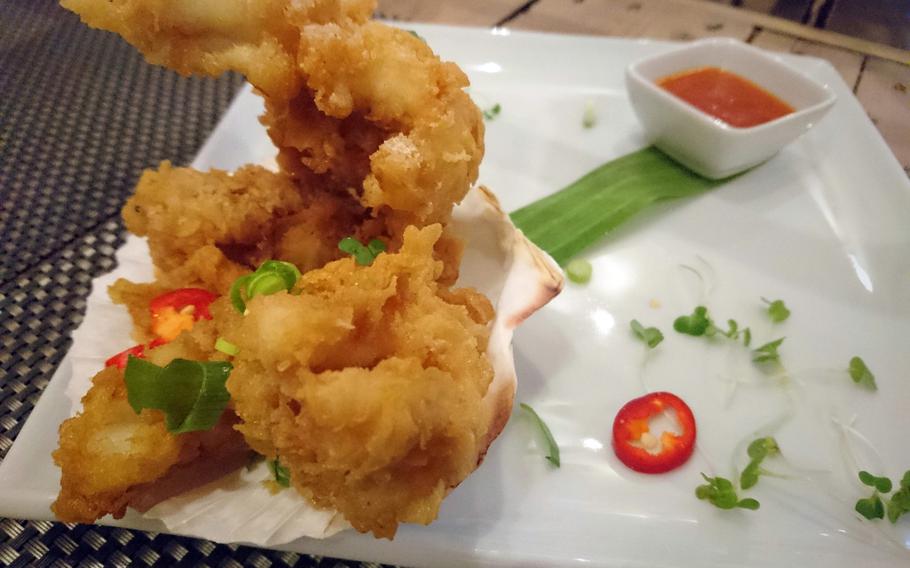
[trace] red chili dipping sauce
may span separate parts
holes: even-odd
[[[762,124],[792,113],[795,109],[778,97],[752,82],[738,75],[716,67],[707,67],[688,70],[659,79],[656,84],[706,113],[723,121],[732,126],[744,128]]]

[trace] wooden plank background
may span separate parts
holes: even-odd
[[[808,13],[810,18],[818,17],[817,10],[823,3],[810,0],[741,0],[741,8],[730,6],[732,0],[466,0],[456,2],[432,2],[428,0],[379,0],[378,14],[389,19],[457,25],[488,26],[505,26],[514,29],[674,40],[688,40],[715,36],[734,37],[769,50],[809,55],[822,58],[830,62],[854,92],[904,168],[910,176],[910,52],[827,30],[802,25],[793,21],[746,9],[782,14],[787,12]]]

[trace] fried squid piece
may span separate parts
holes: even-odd
[[[240,348],[227,386],[241,423],[237,425],[251,447],[263,455],[278,459],[290,469],[293,486],[320,507],[338,510],[358,530],[392,538],[399,522],[430,523],[437,515],[442,498],[476,468],[488,426],[481,401],[494,375],[486,351],[493,308],[484,296],[467,288],[454,294],[436,284],[443,264],[432,259],[432,249],[442,230],[436,225],[420,230],[408,228],[399,254],[380,254],[369,268],[357,266],[352,259],[339,260],[303,275],[296,294],[282,293],[252,298],[243,317],[223,300],[213,304],[220,334]]]
[[[55,463],[61,468],[61,489],[52,509],[57,518],[66,522],[88,523],[110,514],[119,519],[130,506],[142,512],[163,500],[210,482],[246,464],[250,457],[250,450],[234,427],[237,419],[233,411],[227,409],[218,424],[209,431],[175,435],[167,431],[163,413],[155,410],[144,410],[138,415],[129,404],[122,371],[109,366],[94,377],[89,391],[83,399],[83,412],[61,424],[59,432],[59,447],[53,454]],[[202,330],[194,336],[185,334],[171,344],[152,350],[150,358],[158,364],[165,364],[175,356],[198,356],[202,350],[198,338],[210,338],[212,333]]]
[[[63,0],[62,5],[78,13],[88,25],[117,32],[143,52],[150,61],[186,73],[216,75],[230,69],[243,73],[265,98],[266,111],[262,119],[279,151],[278,162],[284,171],[307,183],[355,199],[389,224],[386,234],[399,239],[405,226],[447,222],[454,204],[460,201],[476,179],[483,152],[483,124],[480,112],[463,89],[469,84],[466,76],[455,64],[441,61],[423,41],[404,30],[369,21],[375,2],[360,0]]]
[[[163,288],[198,286],[224,293],[237,277],[269,258],[279,258],[293,262],[303,270],[319,267],[339,256],[337,242],[345,236],[356,233],[365,213],[355,202],[331,195],[301,188],[288,176],[256,166],[247,166],[233,173],[216,170],[201,172],[188,168],[175,168],[165,161],[157,170],[147,170],[122,211],[128,229],[135,234],[148,237],[151,254],[158,273],[158,285]]]

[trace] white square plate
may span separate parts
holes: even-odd
[[[411,565],[451,565],[768,566],[895,566],[910,563],[910,519],[896,525],[862,520],[853,512],[853,502],[868,493],[855,480],[857,467],[896,478],[909,467],[910,351],[910,182],[847,87],[829,64],[812,58],[782,56],[789,63],[831,87],[839,98],[827,119],[766,164],[700,197],[667,205],[632,221],[586,254],[595,270],[588,286],[572,286],[520,329],[514,344],[520,382],[517,400],[532,404],[551,427],[562,449],[562,468],[554,469],[544,460],[533,425],[517,413],[481,468],[445,500],[439,519],[429,527],[403,526],[393,543],[350,532],[322,541],[300,540],[284,548],[300,552]],[[674,48],[668,43],[414,25],[415,29],[445,58],[456,61],[472,78],[471,94],[482,108],[501,103],[501,115],[487,124],[487,151],[480,176],[510,211],[557,190],[598,165],[643,146],[643,136],[623,89],[623,71],[630,62]],[[643,393],[643,381],[651,390],[671,390],[690,403],[699,425],[698,452],[688,464],[669,474],[645,477],[623,468],[610,449],[611,423],[621,404]],[[71,366],[64,360],[0,468],[0,515],[46,520],[60,480],[49,454],[56,446],[56,429],[71,407],[64,394]],[[762,501],[760,511],[721,511],[693,497],[702,472],[730,477],[746,461],[741,443],[758,431],[775,433],[787,462],[769,461],[768,469],[791,471],[791,479],[764,478],[747,494]],[[730,317],[752,326],[755,345],[786,334],[781,354],[794,377],[787,386],[753,371],[746,349],[676,334],[671,321],[704,302],[721,322]],[[273,151],[255,117],[261,104],[244,89],[200,153],[194,166],[229,168],[266,159]],[[633,317],[663,330],[666,339],[643,365],[644,348],[628,332]],[[871,394],[854,386],[844,370],[851,355],[861,355],[876,374],[879,391]],[[786,323],[771,326],[759,297],[784,298],[794,313]],[[110,524],[154,530],[162,526],[130,515]],[[598,125],[584,130],[580,121],[587,103],[594,105]],[[854,424],[846,432],[834,422]]]

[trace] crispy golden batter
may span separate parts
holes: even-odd
[[[345,195],[352,189],[363,205],[389,220],[391,234],[400,236],[405,226],[446,222],[454,204],[460,201],[476,178],[483,151],[483,123],[479,111],[463,90],[469,82],[457,65],[440,61],[424,41],[403,30],[368,21],[374,5],[370,0],[183,0],[63,0],[62,5],[78,13],[89,25],[117,32],[142,51],[150,61],[187,73],[216,75],[230,69],[241,71],[264,96],[267,110],[262,119],[279,151],[279,165],[295,177]]]
[[[141,340],[149,339],[148,300],[162,291],[194,285],[224,294],[235,279],[268,258],[291,261],[304,273],[296,292],[254,297],[242,317],[224,296],[210,306],[214,317],[148,354],[153,363],[164,364],[176,357],[204,360],[220,357],[212,348],[216,337],[223,336],[240,347],[228,384],[240,431],[251,448],[288,465],[294,486],[318,506],[340,510],[356,529],[391,538],[400,522],[430,523],[436,516],[443,496],[476,468],[490,427],[481,402],[493,376],[486,352],[493,307],[474,290],[449,290],[457,278],[463,243],[444,232],[454,204],[460,201],[476,178],[484,147],[481,114],[464,91],[468,78],[453,64],[440,61],[421,38],[370,20],[372,0],[62,0],[91,25],[120,33],[152,61],[183,72],[215,75],[227,70],[242,71],[265,99],[263,122],[278,150],[279,174],[250,166],[235,172],[199,172],[166,164],[145,174],[123,213],[130,231],[148,238],[158,280],[150,284],[115,283],[110,295],[129,308]],[[141,509],[181,484],[203,456],[232,465],[245,445],[200,442],[209,434],[173,436],[163,431],[160,414],[147,410],[137,417],[126,404],[121,372],[108,369],[97,375],[82,414],[61,426],[61,447],[54,455],[63,472],[63,489],[54,509],[62,519],[87,521],[134,505]],[[337,251],[338,241],[349,234],[364,242],[379,236],[390,248],[366,268]],[[114,449],[95,449],[93,439],[119,441]],[[108,479],[105,463],[130,464]],[[145,431],[161,440],[161,447],[146,446]],[[158,466],[137,471],[137,466],[154,457]]]
[[[180,441],[166,431],[162,414],[148,410],[138,416],[128,404],[122,373],[115,368],[107,368],[93,378],[93,386],[83,400],[83,413],[63,423],[60,428],[60,447],[54,453],[55,463],[62,468],[61,491],[52,508],[57,518],[69,522],[90,522],[109,513],[122,516],[126,506],[125,494],[131,487],[152,481],[164,475],[170,467],[178,462],[181,449]]]
[[[120,518],[129,505],[143,511],[162,500],[201,485],[243,465],[248,460],[250,449],[233,427],[237,419],[232,410],[226,411],[221,423],[210,431],[173,435],[166,430],[163,413],[155,410],[144,410],[137,415],[129,404],[122,371],[108,366],[94,377],[89,391],[83,399],[83,411],[60,426],[60,445],[53,455],[55,462],[61,469],[61,491],[51,509],[58,518],[67,522],[91,522],[107,514]],[[183,334],[176,341],[150,351],[149,360],[164,366],[177,356],[199,359],[212,359],[214,328],[209,321],[197,326],[194,334]]]
[[[476,468],[479,446],[487,427],[479,404],[493,375],[485,353],[492,308],[484,296],[469,290],[443,295],[435,282],[443,266],[430,256],[441,227],[432,226],[420,231],[408,228],[401,253],[380,255],[369,268],[357,267],[351,259],[337,261],[302,276],[299,295],[281,293],[252,299],[245,317],[235,313],[216,314],[221,334],[241,348],[228,384],[246,441],[259,453],[279,457],[289,467],[294,486],[320,506],[338,509],[356,529],[391,538],[399,522],[428,523],[435,519],[443,496]]]
[[[224,293],[236,278],[266,259],[279,257],[294,262],[303,270],[320,266],[340,255],[336,245],[343,236],[355,233],[365,214],[362,208],[351,200],[314,191],[306,191],[286,175],[272,172],[258,166],[247,166],[231,174],[217,170],[201,172],[186,168],[175,168],[165,161],[158,170],[149,170],[144,173],[134,194],[124,207],[124,216],[128,229],[135,234],[147,237],[160,284],[165,287],[200,286]]]

